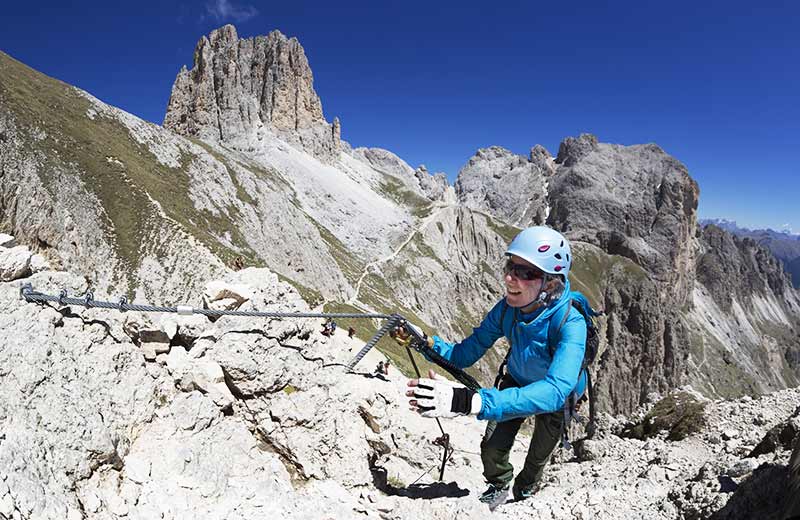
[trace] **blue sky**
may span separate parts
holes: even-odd
[[[424,164],[432,171],[445,171],[452,181],[460,168],[478,148],[496,144],[525,155],[537,143],[556,155],[561,139],[591,131],[603,142],[627,144],[655,142],[686,165],[701,187],[700,217],[730,217],[745,226],[800,229],[800,2],[679,1],[667,2],[440,2],[408,0],[401,2],[263,2],[228,0],[120,3],[89,1],[72,4],[47,1],[34,3],[5,2],[0,19],[0,49],[36,69],[84,89],[107,102],[160,125],[175,76],[183,64],[191,68],[193,48],[200,37],[225,23],[233,23],[242,38],[277,30],[299,39],[307,53],[327,119],[341,118],[344,138],[356,146],[376,146],[392,150],[413,166]]]

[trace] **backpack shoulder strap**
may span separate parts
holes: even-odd
[[[504,321],[506,312],[508,308],[508,305],[504,298],[502,301],[502,308],[500,316],[500,328],[503,333],[505,336]]]
[[[509,344],[508,350],[503,360],[498,369],[498,373],[494,382],[494,387],[498,388],[505,374],[505,369],[513,346],[512,343],[511,338],[517,319],[518,311],[515,307],[509,336],[506,336]],[[500,327],[505,337],[504,321],[506,312],[509,306],[504,299],[500,317]]]
[[[563,306],[560,310],[554,313],[550,318],[550,322],[548,328],[548,347],[551,358],[554,356],[559,338],[561,329],[566,321],[573,305],[573,301],[570,297],[568,304]],[[558,326],[554,328],[553,324],[558,322]]]

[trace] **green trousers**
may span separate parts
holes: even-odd
[[[488,483],[501,487],[511,483],[514,469],[508,460],[516,436],[525,418],[519,418],[501,422],[489,421],[481,446],[481,454],[484,470],[484,476]],[[553,413],[536,415],[534,432],[523,467],[516,478],[515,487],[521,489],[537,483],[541,479],[544,469],[560,439],[564,412],[560,410]],[[499,386],[502,389],[517,385],[507,374]]]

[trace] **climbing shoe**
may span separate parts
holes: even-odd
[[[490,484],[486,491],[485,490],[478,500],[489,505],[490,510],[494,510],[498,506],[504,503],[508,495],[509,488],[508,485],[501,486],[497,486],[493,484]]]
[[[519,501],[524,500],[531,497],[537,491],[536,484],[532,484],[525,486],[519,487],[515,484],[512,489],[514,501]]]

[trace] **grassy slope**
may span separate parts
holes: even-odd
[[[134,140],[125,126],[116,120],[97,115],[91,120],[87,115],[92,103],[69,85],[45,76],[0,52],[0,97],[3,107],[11,113],[24,140],[25,151],[36,155],[42,164],[39,173],[45,185],[54,197],[59,196],[53,184],[54,176],[64,172],[76,172],[86,188],[98,198],[105,214],[103,230],[125,267],[125,276],[131,288],[139,284],[133,274],[140,264],[143,255],[149,251],[159,256],[158,245],[152,241],[164,224],[163,219],[157,214],[147,195],[158,202],[169,217],[230,265],[237,256],[241,256],[249,266],[264,266],[263,262],[248,245],[240,232],[237,222],[239,211],[235,206],[220,207],[217,214],[195,208],[189,196],[189,164],[197,158],[187,152],[181,158],[179,168],[171,168],[160,163],[148,149]],[[228,172],[237,190],[238,199],[247,204],[254,204],[253,194],[247,193],[239,182],[230,162],[206,144],[195,141],[213,156]],[[278,174],[250,164],[238,164],[277,188],[289,186]],[[320,300],[319,294],[283,276],[311,302]],[[349,265],[344,265],[345,274],[352,270]],[[223,238],[227,233],[232,247]]]
[[[59,197],[53,188],[53,176],[63,172],[77,172],[85,187],[97,197],[105,213],[104,232],[115,246],[118,256],[128,267],[129,276],[140,264],[148,239],[163,222],[156,214],[148,195],[160,203],[165,213],[227,262],[240,255],[252,258],[252,253],[239,232],[235,222],[236,208],[221,208],[218,214],[196,209],[189,197],[189,177],[186,169],[195,157],[186,153],[181,157],[179,169],[165,166],[144,146],[137,143],[124,125],[116,120],[98,115],[91,119],[86,115],[92,104],[71,86],[47,77],[0,53],[0,93],[4,105],[11,112],[24,139],[26,151],[36,154],[43,162],[39,174],[54,197]],[[230,234],[233,249],[225,245],[220,239],[226,233]]]

